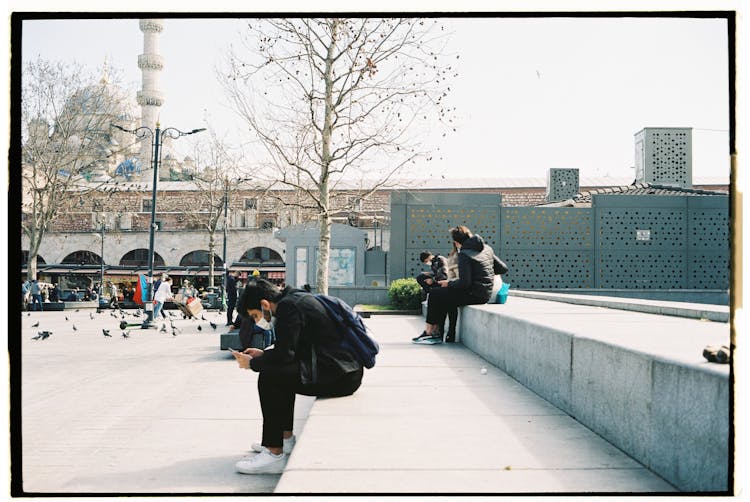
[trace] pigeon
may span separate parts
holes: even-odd
[[[166,333],[167,331],[166,326],[167,325],[163,323],[161,327],[160,332],[164,332]]]
[[[92,319],[94,319],[94,314],[90,312],[90,319],[94,320]]]
[[[106,337],[111,337],[110,332],[109,334],[109,330],[103,329],[102,328],[103,335]]]
[[[81,309],[76,309],[75,312],[79,312],[80,310]]]
[[[122,331],[122,337],[125,338],[129,338],[129,335],[127,331]]]
[[[77,329],[75,325],[73,323],[72,328],[74,331],[77,331]]]
[[[204,316],[205,315],[201,315],[201,320],[205,320],[204,321],[206,320]]]
[[[211,322],[209,322],[210,325],[212,329],[216,330],[217,329],[217,325],[215,323]]]
[[[174,313],[170,311],[168,311],[168,315],[171,317],[174,317]]]
[[[65,317],[65,320],[68,321],[69,321],[69,319],[66,315]]]
[[[36,322],[36,323],[31,326],[32,327],[38,327],[39,325],[39,321]]]
[[[42,332],[38,332],[38,335],[34,337],[32,337],[33,340],[37,340],[41,339],[44,340],[49,337],[52,333],[48,331],[40,331]]]
[[[199,326],[197,327],[198,331],[202,331],[202,329],[201,325],[197,325]]]

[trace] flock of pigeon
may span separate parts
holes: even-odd
[[[124,311],[123,309],[118,307],[117,310],[109,310],[109,315],[116,319],[120,319],[119,327],[121,331],[121,336],[126,339],[130,337],[128,327],[141,327],[143,321],[132,322],[128,322],[127,318],[130,317],[137,319],[142,317],[145,321],[145,314],[139,307],[132,313]],[[175,314],[172,310],[164,311],[167,315],[166,321],[168,320],[172,336],[176,336],[182,331],[174,323],[174,319],[180,316],[184,319],[188,319],[188,316],[184,313]],[[45,340],[50,337],[54,332],[45,330],[39,332],[30,339],[34,340]],[[200,321],[207,321],[212,330],[216,330],[218,326],[215,322],[207,320],[204,314],[200,314]],[[161,322],[161,326],[158,332],[168,333],[167,322],[159,321],[153,321],[157,325]],[[92,312],[88,313],[91,320],[95,320],[97,316],[102,314],[105,310],[97,309],[95,314]],[[111,330],[102,328],[102,333],[104,337],[112,337]],[[37,329],[40,325],[40,321],[37,321],[30,326]],[[75,324],[71,324],[73,332],[79,331]],[[198,331],[204,330],[200,323],[196,326]],[[223,316],[223,312],[217,311],[216,316]],[[199,320],[194,316],[189,316],[192,321]],[[70,318],[65,315],[65,321],[70,323]],[[27,316],[31,316],[31,312],[27,312]],[[81,310],[76,308],[75,313]]]

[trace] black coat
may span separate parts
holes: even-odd
[[[299,369],[301,384],[319,383],[323,384],[337,380],[344,374],[359,370],[363,367],[349,352],[339,348],[341,337],[334,322],[329,318],[324,308],[312,294],[288,287],[282,291],[282,297],[278,300],[275,315],[275,343],[273,348],[265,350],[263,356],[251,359],[250,364],[251,369],[261,372],[265,369],[274,366],[297,365]]]
[[[500,263],[491,247],[478,235],[474,235],[462,244],[458,257],[458,278],[449,282],[448,287],[468,290],[468,294],[486,302],[490,299],[494,281],[494,276],[500,272]]]

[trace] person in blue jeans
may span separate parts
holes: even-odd
[[[43,306],[41,294],[41,288],[37,280],[33,278],[30,288],[30,292],[32,300],[32,304],[30,310],[36,310],[43,311]],[[38,304],[38,310],[36,307]]]

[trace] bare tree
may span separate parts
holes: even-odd
[[[127,107],[126,95],[108,81],[106,70],[98,83],[94,77],[87,77],[80,66],[47,61],[40,58],[26,63],[22,73],[21,135],[22,143],[22,230],[29,239],[28,278],[36,278],[38,250],[50,225],[67,205],[71,193],[75,192],[81,200],[91,191],[99,189],[101,184],[91,181],[92,174],[105,169],[110,157],[123,148],[112,140],[110,124],[122,116]]]
[[[439,128],[451,128],[453,110],[445,102],[455,72],[444,53],[445,31],[439,19],[381,19],[371,18],[337,19],[265,19],[249,22],[244,52],[232,51],[226,70],[220,77],[237,111],[260,141],[267,159],[265,172],[270,181],[292,188],[302,195],[296,204],[317,210],[319,225],[319,246],[317,280],[317,291],[327,293],[332,200],[341,181],[359,185],[358,196],[363,199],[376,190],[393,185],[396,175],[423,157],[429,160],[434,152],[423,142],[427,131]]]
[[[229,193],[238,187],[242,180],[240,159],[225,142],[218,138],[212,128],[208,141],[196,143],[195,152],[195,161],[197,166],[202,166],[201,170],[192,177],[192,182],[196,185],[197,207],[185,207],[183,211],[191,223],[205,229],[208,236],[209,284],[215,285],[214,271],[217,231],[226,229],[227,223],[227,198]]]

